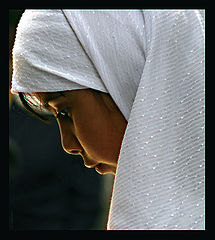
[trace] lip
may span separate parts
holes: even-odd
[[[106,171],[104,170],[103,165],[101,162],[100,164],[98,164],[95,168],[95,169],[98,173],[103,175],[103,173],[104,175]]]
[[[113,174],[115,175],[116,169],[115,167],[114,169],[114,167],[107,164],[101,163],[96,162],[98,163],[96,163],[90,159],[89,158],[88,159],[86,155],[82,153],[81,155],[84,161],[84,163],[85,167],[90,168],[95,168],[95,169],[99,174],[103,175],[108,173]]]
[[[98,173],[102,175],[106,173],[106,170],[104,170],[104,167],[102,163],[98,163],[100,164],[94,164],[88,165],[90,164],[85,164],[85,167],[90,168],[95,168],[95,169]]]
[[[85,164],[85,167],[90,168],[94,168],[98,166],[100,164],[96,163],[98,164]]]
[[[112,174],[116,175],[115,174],[116,169],[113,167],[109,165],[103,163],[99,163],[101,164],[97,164],[99,165],[95,167],[95,169],[98,173],[102,175],[107,174]]]

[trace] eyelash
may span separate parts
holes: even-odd
[[[63,118],[62,117],[66,118],[70,118],[72,120],[70,116],[68,114],[68,108],[66,108],[62,110],[58,112],[57,111],[57,116],[55,117],[59,118]]]

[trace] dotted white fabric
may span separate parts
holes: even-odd
[[[109,229],[204,229],[204,97],[204,35],[202,19],[199,13],[192,11],[163,12],[158,11],[153,13],[145,11],[145,23],[150,29],[149,45],[146,62],[133,106],[131,112],[128,125],[124,139],[117,170],[108,225]]]
[[[90,60],[86,55],[68,23],[65,18],[61,10],[26,10],[23,15],[18,25],[15,42],[13,50],[13,75],[11,92],[33,92],[60,91],[78,89],[90,87],[103,91],[106,91],[100,80],[98,75]]]
[[[107,229],[169,229],[205,229],[204,206],[205,202],[204,133],[204,103],[205,48],[204,11],[190,10],[153,11],[149,10],[116,11],[50,10],[29,10],[24,13],[19,25],[14,50],[14,69],[12,85],[12,92],[22,91],[26,92],[43,91],[61,91],[88,87],[110,93],[116,103],[128,121],[128,124],[122,144],[114,185]]]

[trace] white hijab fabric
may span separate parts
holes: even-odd
[[[124,115],[128,122],[120,153],[113,191],[107,229],[170,229],[204,229],[204,198],[205,194],[204,143],[204,76],[205,72],[204,63],[205,56],[204,11],[182,10],[159,11],[147,10],[118,11],[48,10],[29,10],[24,13],[19,24],[14,49],[14,68],[12,84],[12,92],[60,91],[87,88],[93,88],[110,94]]]

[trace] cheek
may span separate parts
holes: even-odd
[[[88,101],[81,102],[77,108],[77,105],[73,108],[73,119],[75,130],[75,134],[80,143],[88,156],[93,159],[97,161],[109,162],[117,162],[122,140],[124,134],[124,130],[125,124],[120,112],[115,111],[110,116],[110,112],[104,104],[100,101],[94,99],[88,98]]]
[[[106,135],[106,128],[105,126],[101,124],[101,122],[95,119],[86,119],[77,118],[79,119],[74,119],[75,132],[76,136],[81,144],[88,154],[92,155],[92,157],[97,157],[99,156],[97,155],[102,153],[106,147],[108,139]]]
[[[105,121],[104,114],[95,103],[91,102],[93,103],[90,105],[86,104],[82,104],[80,108],[74,109],[73,110],[73,119],[75,130],[76,135],[84,145],[89,146],[94,145],[98,146],[103,144],[104,140],[102,137],[107,127]]]
[[[92,159],[96,161],[101,161],[115,166],[117,162],[123,136],[123,134],[117,131],[111,127],[111,123],[109,119],[103,119],[101,122],[97,117],[97,120],[88,120],[83,122],[79,120],[76,125],[76,136],[88,156]]]

